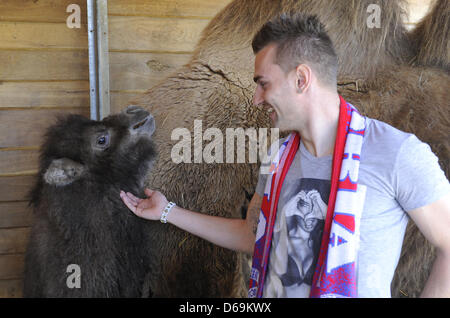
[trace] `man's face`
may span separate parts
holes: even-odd
[[[257,53],[255,60],[255,69],[254,80],[257,85],[253,100],[253,105],[258,105],[263,104],[265,110],[269,112],[273,126],[282,130],[291,130],[295,128],[294,124],[297,110],[295,107],[296,103],[294,102],[296,91],[295,82],[295,78],[292,77],[293,73],[286,74],[283,70],[275,61],[277,48],[273,44],[267,46]]]

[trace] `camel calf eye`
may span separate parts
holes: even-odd
[[[97,139],[97,144],[100,145],[106,145],[108,141],[107,136],[102,136]]]

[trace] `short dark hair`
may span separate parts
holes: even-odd
[[[263,26],[254,37],[252,43],[252,47],[255,54],[271,43],[277,46],[276,63],[286,72],[288,72],[300,64],[306,63],[316,72],[317,76],[321,82],[334,87],[337,83],[338,59],[331,40],[325,30],[325,27],[315,15],[310,15],[303,13],[283,13],[264,24]]]

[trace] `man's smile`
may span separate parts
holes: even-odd
[[[276,121],[278,116],[277,113],[274,108],[270,105],[266,105],[265,108],[273,124],[275,124]]]

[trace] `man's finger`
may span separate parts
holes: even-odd
[[[149,198],[152,194],[156,191],[154,191],[150,189],[146,188],[144,191],[144,192]]]
[[[129,198],[123,193],[120,194],[122,200],[127,207],[133,212],[136,213],[136,205],[133,204],[133,202],[131,202]]]
[[[124,190],[120,190],[120,194],[121,196],[123,195],[129,198],[129,199],[133,199],[134,195],[132,193],[123,191]]]
[[[138,205],[140,203],[141,199],[137,197],[133,194],[129,192],[126,193],[126,194],[129,199],[134,203],[136,204],[134,205]]]

